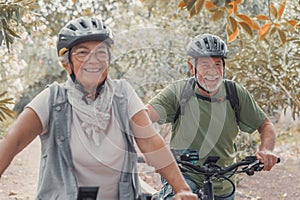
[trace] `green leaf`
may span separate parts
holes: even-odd
[[[280,39],[283,45],[284,44],[286,43],[286,36],[284,32],[282,30],[278,29],[277,30],[278,34]]]
[[[217,10],[213,13],[212,20],[215,22],[219,20],[223,17],[225,13],[223,9],[219,9]]]
[[[278,13],[276,7],[272,4],[271,3],[269,10],[270,8],[270,12],[272,16],[273,15],[276,19],[278,15]]]
[[[15,37],[20,38],[20,37],[17,33],[12,30],[8,28],[7,30],[11,35]]]
[[[187,10],[189,10],[189,12],[194,5],[196,1],[197,0],[188,0],[187,4],[186,8],[187,6]]]
[[[15,13],[17,20],[18,25],[20,21],[21,21],[20,12],[20,7],[19,7],[15,10]]]
[[[4,93],[3,91],[0,95],[0,97],[3,97],[7,92],[6,90]]]
[[[277,29],[275,26],[273,27],[272,27],[269,34],[270,34],[271,37],[275,32]]]
[[[13,99],[14,98],[4,98],[5,94],[6,96],[7,91],[0,93],[0,97],[4,99],[0,99],[0,121],[2,121],[6,120],[6,116],[11,117],[9,118],[13,118],[15,113],[5,105],[8,104],[14,104]]]
[[[4,18],[1,19],[3,29],[6,29],[8,27],[7,20]]]
[[[2,45],[4,38],[2,31],[0,29],[0,47]]]
[[[8,98],[6,99],[0,100],[0,105],[3,104],[14,104],[13,99],[14,98]]]
[[[199,13],[203,8],[205,0],[197,0],[195,4],[195,7],[196,13]]]
[[[25,3],[24,2],[24,6],[28,6],[28,5],[36,3],[36,0],[31,0],[29,1]]]
[[[232,33],[236,31],[237,27],[237,21],[231,16],[229,16],[227,22],[228,25]]]
[[[250,26],[245,22],[239,22],[240,26],[244,29],[242,30],[246,30],[245,31],[249,36],[253,37],[253,32]]]
[[[0,120],[1,122],[5,121],[6,117],[5,119],[5,116],[1,111],[0,109]]]

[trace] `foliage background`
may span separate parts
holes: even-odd
[[[191,14],[191,10],[181,5],[182,10],[177,9],[181,2],[194,3],[200,2],[199,0],[189,1],[168,0],[164,1],[144,0],[99,1],[85,0],[35,0],[2,1],[0,3],[1,22],[0,29],[0,41],[2,45],[0,49],[0,78],[1,82],[0,93],[7,91],[3,98],[5,106],[13,107],[5,103],[8,99],[15,101],[14,112],[19,113],[30,100],[48,84],[54,81],[63,81],[67,76],[58,62],[55,48],[56,36],[60,28],[70,19],[83,15],[101,15],[114,32],[115,38],[115,43],[113,52],[114,58],[110,72],[112,77],[128,79],[142,98],[146,102],[167,84],[176,79],[187,76],[187,67],[185,61],[185,48],[190,38],[197,34],[208,33],[216,34],[228,42],[230,53],[226,66],[227,77],[240,82],[252,93],[257,101],[270,116],[279,111],[288,107],[292,108],[295,117],[299,111],[300,88],[299,65],[300,56],[298,49],[300,48],[299,23],[300,3],[292,0],[282,1],[261,1],[255,0],[233,1],[231,2],[239,2],[237,12],[230,15],[226,13],[229,9],[224,2],[228,3],[232,1],[206,0],[206,4],[214,3],[216,10],[208,9],[204,6],[198,13]],[[274,24],[280,24],[280,29],[284,34],[284,40],[278,32],[268,31],[262,40],[260,30],[252,30],[252,34],[241,26],[245,21],[238,18],[239,14],[247,15],[260,27],[270,21]],[[227,28],[232,16],[239,24],[239,33],[231,42]],[[274,14],[274,8],[278,9],[285,1],[285,6],[280,19]],[[254,20],[258,14],[265,16],[269,19],[261,20]],[[216,11],[223,10],[223,14],[216,14]],[[294,20],[294,26],[286,21]]]

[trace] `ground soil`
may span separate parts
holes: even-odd
[[[300,199],[300,138],[296,139],[292,138],[288,143],[280,144],[275,151],[281,158],[281,163],[277,165],[269,172],[260,172],[251,177],[247,176],[242,177],[242,178],[237,189],[237,200],[295,200]],[[29,200],[33,199],[36,192],[40,153],[40,144],[39,139],[37,139],[32,143],[18,155],[15,158],[12,163],[2,176],[0,180],[0,200]],[[157,189],[160,187],[159,176],[153,172],[144,170],[141,174],[143,180],[145,180],[148,184]]]

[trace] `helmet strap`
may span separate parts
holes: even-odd
[[[71,79],[74,83],[76,82],[76,78],[75,74],[73,70],[73,64],[71,58],[71,53],[69,53],[68,56],[68,60],[70,64],[72,72],[73,73],[69,74]],[[73,50],[71,49],[68,51],[70,52]]]
[[[71,80],[75,83],[76,79],[75,72],[74,74],[73,70],[72,68],[72,73],[70,75]]]
[[[225,70],[225,60],[222,56],[223,68],[223,79],[227,78],[226,77]]]
[[[195,64],[194,71],[194,75],[196,82],[197,86],[202,90],[209,94],[210,94],[210,91],[206,90],[203,86],[202,87],[197,78],[197,71],[196,66]]]

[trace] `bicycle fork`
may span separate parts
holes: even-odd
[[[202,200],[214,200],[214,191],[212,182],[206,177],[203,183],[204,183],[203,188],[199,189],[198,194],[199,199]]]

